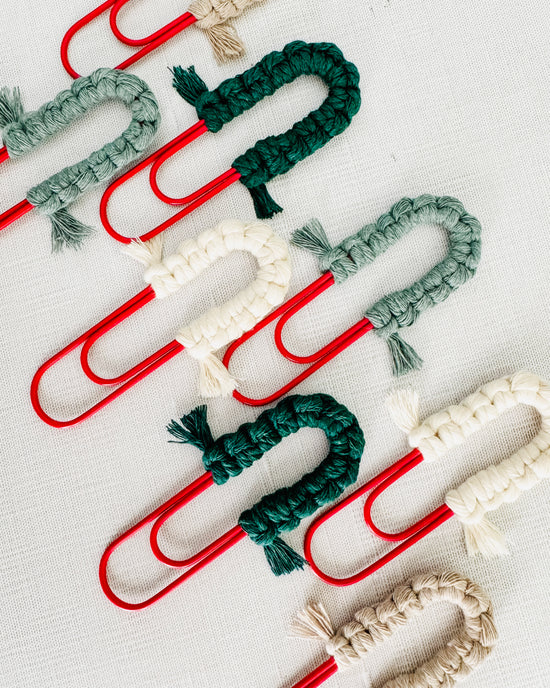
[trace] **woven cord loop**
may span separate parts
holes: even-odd
[[[447,688],[466,677],[486,659],[496,644],[498,637],[494,622],[492,606],[486,594],[474,583],[456,573],[445,572],[440,574],[430,573],[416,576],[408,583],[397,587],[389,597],[375,607],[366,607],[355,613],[353,621],[335,630],[323,606],[317,603],[310,605],[296,617],[292,624],[293,635],[305,638],[320,639],[325,642],[327,651],[336,661],[340,669],[348,668],[358,662],[395,632],[433,603],[448,602],[461,608],[464,615],[464,625],[454,637],[428,661],[409,674],[403,674],[385,683],[383,688]]]
[[[174,86],[183,98],[195,106],[199,119],[203,119],[209,131],[216,132],[233,119],[252,107],[266,96],[272,95],[281,87],[304,75],[319,76],[329,88],[328,96],[319,108],[312,112],[286,132],[260,141],[233,162],[233,166],[241,175],[240,180],[250,191],[258,218],[268,218],[282,210],[270,196],[265,185],[276,176],[289,171],[297,163],[313,153],[347,128],[360,106],[359,74],[355,66],[346,60],[340,50],[331,43],[308,43],[296,41],[286,45],[283,50],[270,53],[254,66],[238,76],[226,80],[215,90],[209,91],[194,69],[174,68]]]
[[[40,212],[50,218],[52,225],[52,248],[55,252],[68,245],[78,247],[91,230],[67,212],[66,208],[79,198],[87,190],[110,179],[118,170],[127,165],[143,152],[151,142],[160,124],[160,115],[156,99],[145,82],[133,75],[118,70],[101,68],[89,75],[75,80],[69,89],[62,91],[52,100],[34,112],[24,113],[21,103],[19,90],[0,89],[0,123],[2,138],[11,159],[19,157],[29,152],[48,138],[61,131],[74,121],[99,104],[109,100],[118,100],[129,108],[132,118],[130,124],[120,136],[80,162],[65,168],[29,190],[26,199]]]
[[[540,429],[532,441],[501,463],[482,470],[446,495],[446,504],[463,524],[467,549],[470,555],[480,553],[489,557],[507,553],[503,534],[486,518],[486,514],[499,508],[502,504],[515,501],[526,491],[550,477],[550,385],[532,373],[520,372],[490,382],[460,403],[432,415],[420,422],[418,409],[419,405],[418,396],[412,391],[403,390],[389,399],[389,407],[395,421],[407,433],[410,446],[418,448],[426,461],[433,461],[442,457],[450,450],[462,444],[473,434],[510,409],[522,403],[537,410],[541,417]]]
[[[145,281],[152,286],[157,298],[163,298],[174,293],[193,280],[217,260],[237,251],[246,251],[256,258],[258,265],[256,277],[248,286],[222,305],[211,308],[206,313],[180,329],[176,338],[200,364],[200,394],[206,397],[230,395],[236,387],[236,382],[214,353],[251,329],[284,299],[289,285],[291,273],[287,244],[265,223],[257,221],[246,223],[236,220],[225,220],[212,229],[204,231],[194,239],[184,241],[176,253],[163,258],[162,251],[163,242],[162,234],[147,242],[134,241],[122,250],[146,266]]]
[[[285,398],[274,408],[262,412],[254,422],[241,425],[238,430],[214,440],[207,424],[205,407],[199,407],[178,422],[172,421],[167,430],[180,442],[193,444],[203,451],[203,463],[206,470],[211,472],[215,483],[219,485],[238,475],[286,437],[305,427],[318,428],[325,432],[329,445],[328,455],[316,468],[290,487],[282,488],[264,497],[255,505],[241,514],[239,524],[252,540],[263,547],[269,564],[276,576],[305,566],[306,561],[278,537],[283,532],[295,529],[303,519],[311,515],[321,507],[339,497],[346,487],[356,481],[364,445],[364,435],[354,415],[330,396],[322,393],[307,396],[297,395]]]
[[[331,271],[336,283],[341,283],[374,260],[415,227],[424,224],[437,224],[447,231],[449,239],[449,249],[446,257],[420,279],[407,288],[384,296],[364,313],[371,322],[377,334],[386,341],[392,355],[394,375],[399,376],[421,367],[422,359],[398,334],[400,329],[412,325],[423,311],[442,302],[456,289],[473,277],[479,264],[481,252],[481,227],[478,220],[466,212],[461,202],[454,198],[423,195],[414,199],[403,198],[374,223],[368,225],[336,246],[332,247],[321,224],[315,220],[293,233],[292,242],[318,255],[321,271]]]

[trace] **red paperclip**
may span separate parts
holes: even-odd
[[[100,215],[102,223],[108,234],[119,242],[128,244],[134,239],[120,234],[112,226],[108,218],[107,209],[108,203],[114,191],[131,178],[147,167],[152,166],[149,174],[151,189],[160,200],[169,205],[184,205],[186,206],[165,221],[139,237],[143,241],[147,241],[170,227],[197,208],[229,186],[239,180],[241,175],[232,167],[215,179],[191,194],[181,198],[172,198],[163,193],[158,186],[157,176],[162,165],[171,157],[194,140],[208,131],[202,119],[174,139],[110,184],[102,196],[100,204]]]
[[[132,39],[125,36],[118,27],[117,22],[118,13],[130,0],[106,0],[106,1],[72,25],[63,38],[60,51],[62,63],[65,69],[72,78],[76,78],[80,76],[73,68],[68,57],[69,44],[76,33],[86,25],[102,14],[110,9],[109,21],[112,32],[119,41],[129,46],[143,47],[115,68],[123,70],[132,65],[185,29],[197,21],[196,17],[191,12],[186,12],[154,33],[142,39]]]
[[[158,532],[163,523],[172,515],[194,499],[214,484],[211,472],[206,472],[186,487],[112,542],[105,551],[100,561],[99,572],[100,583],[103,591],[109,600],[118,607],[128,610],[138,610],[150,606],[188,579],[233,546],[246,537],[247,533],[238,525],[234,527],[196,554],[184,560],[174,560],[167,557],[161,552],[157,542]],[[186,568],[187,570],[161,590],[144,601],[137,603],[129,603],[121,599],[114,593],[109,585],[107,577],[107,567],[110,556],[121,544],[151,522],[155,522],[150,535],[151,548],[158,560],[174,568]]]
[[[373,522],[371,513],[374,502],[385,490],[424,460],[423,456],[418,449],[414,449],[409,453],[352,493],[345,499],[331,508],[312,523],[306,532],[304,547],[305,557],[314,573],[325,582],[335,586],[342,587],[358,583],[384,566],[452,517],[454,513],[447,505],[443,504],[409,527],[399,533],[387,533],[378,528]],[[333,516],[367,492],[370,492],[364,506],[364,514],[365,522],[376,536],[387,541],[400,543],[388,553],[356,574],[342,578],[336,578],[321,571],[314,561],[311,551],[312,538],[319,527]],[[324,679],[318,683],[297,684],[302,688],[318,686]]]
[[[87,360],[91,346],[103,335],[155,298],[155,293],[150,285],[89,330],[69,344],[47,361],[38,369],[33,378],[30,391],[33,408],[39,417],[50,426],[58,428],[74,425],[86,419],[94,414],[183,350],[183,345],[174,340],[124,373],[114,378],[107,379],[99,377],[91,370]],[[49,416],[42,408],[39,397],[39,386],[44,373],[56,363],[79,346],[82,346],[81,357],[82,368],[86,375],[95,383],[101,385],[120,385],[106,397],[78,416],[72,419],[64,421],[57,420]]]
[[[24,199],[0,215],[0,231],[6,228],[18,219],[35,208],[28,200]],[[0,159],[0,163],[10,158],[7,154],[4,158]]]
[[[313,354],[305,356],[299,356],[292,353],[286,348],[282,341],[282,331],[285,325],[295,313],[299,311],[334,284],[334,276],[328,271],[303,290],[270,314],[251,330],[243,335],[229,346],[223,359],[223,363],[227,368],[231,358],[237,349],[249,339],[274,321],[278,320],[275,329],[275,342],[278,350],[286,359],[299,364],[311,364],[309,367],[276,392],[267,397],[260,399],[252,399],[235,390],[233,394],[236,399],[244,404],[252,406],[259,406],[272,403],[291,390],[327,363],[373,328],[372,323],[364,317],[328,344]]]

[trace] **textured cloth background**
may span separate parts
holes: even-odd
[[[351,618],[356,609],[379,600],[410,575],[430,569],[455,568],[485,587],[493,599],[501,639],[495,653],[465,685],[481,688],[541,688],[550,682],[549,628],[550,486],[541,486],[490,516],[507,535],[512,555],[498,562],[467,558],[458,521],[452,520],[383,570],[352,588],[329,588],[307,571],[276,579],[268,569],[262,550],[247,539],[148,611],[129,613],[111,606],[100,590],[97,572],[100,555],[111,540],[202,472],[199,451],[169,443],[164,425],[197,405],[197,363],[183,353],[88,422],[65,430],[50,429],[34,415],[29,400],[29,383],[39,364],[143,287],[140,270],[100,228],[80,252],[50,256],[49,221],[33,212],[2,233],[0,287],[1,556],[0,685],[14,687],[61,686],[287,688],[325,658],[323,647],[286,636],[291,616],[309,600],[322,600],[337,625]],[[283,237],[316,214],[336,242],[387,210],[398,198],[426,193],[456,195],[484,226],[483,255],[479,275],[403,334],[425,360],[425,368],[401,383],[418,387],[425,415],[460,400],[488,380],[524,368],[549,379],[550,131],[550,10],[547,2],[464,3],[459,0],[269,0],[234,22],[249,51],[242,60],[217,66],[204,34],[193,27],[133,68],[158,95],[164,117],[157,145],[167,141],[195,121],[194,110],[173,92],[168,66],[193,64],[210,87],[255,63],[261,56],[293,39],[334,41],[361,70],[363,105],[348,131],[268,187],[285,211],[272,222]],[[267,493],[290,483],[319,462],[327,446],[321,431],[305,430],[283,442],[239,478],[213,488],[164,527],[162,541],[168,554],[184,557],[235,524],[239,513]],[[21,86],[25,106],[33,110],[70,84],[57,55],[65,29],[92,7],[93,0],[4,0],[0,33],[0,84]],[[348,325],[382,294],[406,285],[445,255],[443,231],[427,227],[418,229],[362,273],[330,291],[286,328],[287,344],[303,354],[315,350]],[[406,452],[405,437],[392,427],[382,400],[395,386],[386,345],[371,333],[302,385],[299,392],[329,392],[356,413],[368,439],[359,480],[364,481]],[[381,498],[375,513],[382,527],[398,530],[441,502],[445,493],[478,470],[503,459],[533,436],[538,418],[526,408],[510,413],[438,465],[419,467]],[[232,295],[253,277],[254,263],[246,256],[236,255],[212,269],[182,294],[148,307],[105,338],[93,352],[93,365],[105,375],[114,375],[172,339],[179,325]],[[232,160],[260,137],[283,131],[322,100],[325,90],[315,79],[304,77],[215,134],[204,136],[168,163],[159,178],[167,193],[183,195],[227,168]],[[104,106],[26,158],[0,166],[0,211],[22,199],[28,187],[114,138],[129,121],[124,107]],[[459,622],[458,612],[444,606],[431,609],[360,666],[330,679],[332,688],[375,686],[426,659]],[[327,571],[347,575],[388,549],[364,527],[361,500],[334,519],[315,539],[315,555]],[[153,560],[145,534],[115,553],[109,570],[113,586],[126,599],[142,599],[175,575]],[[79,374],[75,355],[45,377],[41,392],[48,409],[59,417],[74,415],[102,394]],[[278,359],[267,334],[234,358],[243,391],[264,395],[293,373],[293,366]],[[249,193],[238,183],[167,233],[167,250],[225,217],[251,218],[253,211]],[[144,174],[113,197],[112,217],[129,235],[144,230],[170,212],[152,197]],[[131,50],[114,44],[103,21],[76,37],[70,52],[81,72],[120,62]],[[119,18],[130,36],[145,35],[183,10],[176,0],[136,0]],[[260,413],[229,399],[210,403],[209,416],[214,433],[229,431]],[[314,258],[294,249],[293,294],[319,275]],[[99,189],[73,206],[78,217],[98,227]],[[285,539],[301,550],[306,523]]]

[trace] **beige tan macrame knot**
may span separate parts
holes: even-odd
[[[502,504],[515,501],[523,493],[550,476],[550,384],[530,372],[520,372],[490,382],[458,404],[436,413],[421,421],[419,417],[419,398],[412,390],[399,391],[388,399],[388,407],[395,423],[408,434],[409,446],[418,448],[427,462],[438,460],[452,449],[462,444],[474,433],[509,410],[521,404],[533,407],[541,416],[540,429],[532,441],[501,463],[482,470],[446,495],[445,502],[463,524],[467,549],[470,555],[479,553],[489,557],[505,554],[507,550],[503,534],[486,518],[486,514],[499,508]]]
[[[434,602],[449,602],[460,607],[464,615],[464,625],[456,635],[427,662],[409,674],[403,674],[385,683],[383,688],[448,688],[467,676],[489,655],[496,643],[498,636],[494,623],[492,607],[487,595],[474,583],[456,573],[445,572],[440,574],[433,573],[418,575],[408,583],[400,586],[385,600],[375,607],[365,607],[354,614],[354,620],[335,631],[323,606],[318,603],[311,604],[294,619],[291,626],[292,634],[297,637],[321,639],[325,642],[327,652],[334,657],[339,669],[344,669],[363,659],[367,653],[386,640],[396,631]]]
[[[244,47],[234,28],[227,22],[239,15],[250,6],[263,0],[194,0],[187,10],[197,18],[197,26],[205,32],[211,44],[217,59],[222,62],[227,59],[241,56],[244,52]]]

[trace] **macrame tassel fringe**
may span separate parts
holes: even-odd
[[[473,556],[477,554],[481,554],[488,558],[496,557],[508,554],[504,536],[501,531],[484,516],[478,523],[473,524],[463,523],[466,547],[469,555]]]
[[[276,538],[272,543],[264,546],[264,550],[266,558],[273,573],[278,576],[290,573],[295,570],[302,570],[307,563],[305,559],[280,538]]]
[[[121,251],[140,263],[148,267],[158,264],[162,261],[163,253],[163,245],[164,241],[162,233],[145,242],[140,239],[133,240],[130,244],[125,245]]]
[[[419,370],[423,362],[413,348],[407,343],[395,332],[386,341],[389,347],[392,356],[393,366],[393,374],[398,377],[408,373],[414,370]]]
[[[208,91],[206,84],[196,73],[194,66],[185,69],[180,66],[175,66],[172,71],[173,77],[173,86],[181,97],[193,106],[195,106],[198,99],[202,94]]]
[[[318,219],[313,219],[303,227],[293,232],[291,239],[293,244],[306,250],[319,257],[323,257],[328,252],[332,249],[325,231]]]
[[[227,369],[219,359],[213,353],[209,353],[206,357],[199,360],[199,391],[202,397],[216,397],[220,396],[225,397],[230,396],[236,387],[236,381],[229,373]]]
[[[334,637],[335,633],[329,617],[323,605],[315,602],[309,605],[295,616],[291,622],[290,627],[290,636],[295,637],[327,641]]]
[[[273,215],[280,212],[284,209],[276,203],[269,193],[265,184],[254,187],[247,187],[252,197],[256,215],[260,219],[268,219],[273,217]]]
[[[244,53],[244,47],[235,30],[231,25],[216,25],[204,30],[216,56],[217,60],[221,62],[228,59],[239,57]]]
[[[212,447],[215,442],[207,421],[207,408],[204,404],[197,407],[188,414],[180,418],[179,423],[173,419],[166,427],[169,433],[177,439],[169,441],[174,443],[190,444],[204,451]]]
[[[49,216],[52,226],[52,230],[51,239],[53,252],[58,252],[67,246],[74,248],[79,248],[82,242],[93,230],[93,228],[82,223],[69,213],[65,208],[62,208]]]
[[[0,88],[0,127],[4,127],[11,123],[14,123],[20,121],[23,115],[23,109],[20,92],[19,88],[10,89],[6,87]]]
[[[393,421],[401,430],[408,434],[420,424],[419,411],[419,398],[417,392],[412,389],[403,389],[395,392],[388,396],[386,400],[386,405]]]

